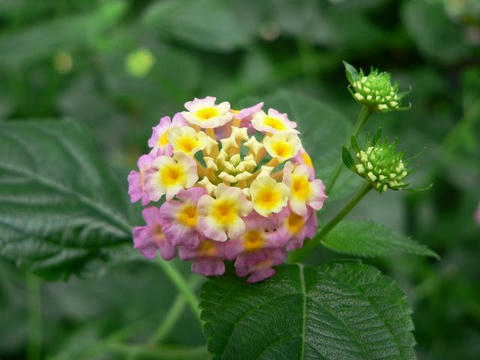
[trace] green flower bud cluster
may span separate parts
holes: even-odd
[[[390,144],[385,143],[374,146],[369,146],[365,151],[361,150],[355,154],[360,163],[355,165],[355,171],[362,177],[369,181],[376,190],[381,193],[386,191],[389,188],[393,190],[400,190],[408,186],[404,181],[409,172],[403,160],[403,154],[398,152],[395,144]]]
[[[390,74],[386,72],[380,72],[373,68],[368,75],[365,75],[362,69],[358,72],[352,65],[345,63],[345,66],[347,78],[350,83],[349,90],[355,100],[359,103],[367,106],[374,110],[384,112],[398,110],[403,110],[409,108],[401,107],[401,101],[408,92],[399,93],[398,84],[392,84]]]
[[[385,192],[387,189],[398,190],[403,190],[408,188],[409,184],[405,183],[405,179],[411,172],[408,168],[409,161],[404,159],[404,153],[398,151],[396,142],[390,143],[384,140],[380,142],[381,136],[381,129],[373,137],[372,141],[367,137],[365,149],[360,149],[355,136],[351,140],[351,148],[355,156],[351,154],[350,150],[345,147],[343,149],[342,158],[344,163],[348,168],[362,177],[371,184],[374,189],[381,193]]]
[[[367,76],[363,76],[362,70],[360,73],[361,78],[352,84],[353,94],[354,97],[359,103],[374,107],[380,111],[396,110],[400,107],[398,91],[398,85],[396,84],[392,86],[390,78],[390,74],[383,72],[378,74],[378,71],[374,70]]]

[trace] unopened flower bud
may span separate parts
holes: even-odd
[[[404,159],[404,153],[397,151],[397,143],[389,143],[385,141],[379,142],[380,135],[376,135],[371,143],[368,139],[367,144],[365,149],[360,149],[355,139],[352,137],[352,149],[354,149],[356,161],[347,148],[344,148],[343,159],[346,165],[353,171],[370,183],[374,189],[381,193],[385,192],[389,188],[393,190],[403,190],[410,185],[404,182],[410,171],[408,168],[408,161]]]
[[[373,110],[385,112],[390,111],[407,109],[409,107],[401,107],[401,101],[408,92],[399,92],[397,83],[392,84],[390,74],[386,72],[380,72],[376,69],[372,69],[368,75],[364,74],[362,69],[358,72],[354,67],[346,63],[345,64],[347,78],[350,83],[349,90],[356,101],[361,104],[368,106]]]
[[[146,76],[154,65],[156,60],[152,52],[148,49],[138,49],[128,54],[125,65],[126,65],[126,69],[129,74],[135,77],[141,78]]]

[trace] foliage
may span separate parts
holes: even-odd
[[[390,280],[373,267],[356,262],[338,262],[316,267],[305,267],[301,264],[284,266],[279,271],[275,278],[253,286],[231,276],[210,280],[202,287],[201,304],[206,335],[209,343],[209,349],[217,359],[241,359],[245,358],[278,359],[307,358],[350,359],[383,359],[392,358],[415,359],[413,348],[415,341],[411,332],[413,325],[409,316],[411,310],[401,290]]]
[[[265,358],[318,357],[317,351],[326,358],[414,358],[411,316],[415,324],[416,352],[420,359],[476,359],[480,351],[480,321],[478,272],[479,230],[472,217],[479,200],[480,156],[480,73],[477,65],[480,15],[474,1],[381,0],[355,1],[284,0],[265,2],[255,0],[115,1],[90,0],[56,1],[0,1],[0,51],[0,323],[5,332],[0,340],[0,359],[24,359],[31,344],[30,328],[35,327],[35,299],[41,299],[42,341],[38,359],[208,358],[205,342],[218,359],[261,355]],[[402,152],[419,155],[412,183],[435,184],[427,193],[370,195],[326,236],[305,265],[285,265],[271,280],[252,286],[229,275],[207,281],[201,291],[205,338],[193,312],[184,309],[189,305],[171,279],[172,274],[184,276],[194,290],[202,280],[190,276],[190,271],[176,263],[168,270],[139,259],[131,249],[130,227],[140,212],[126,201],[126,174],[140,154],[147,152],[144,142],[160,115],[172,112],[194,97],[215,96],[222,100],[232,99],[235,107],[252,104],[258,98],[296,119],[319,176],[326,181],[334,173],[359,107],[348,93],[342,60],[368,71],[370,66],[391,72],[393,81],[405,90],[411,84],[411,111],[372,115],[365,129],[374,132],[380,125],[388,138],[398,138]],[[324,226],[360,185],[362,178],[343,170],[319,219]],[[149,52],[149,62],[136,76],[127,69],[128,60],[141,49]],[[25,285],[32,272],[52,282],[42,282],[40,294]],[[363,262],[334,260],[339,257],[364,257]],[[230,329],[233,337],[227,344],[225,337]],[[400,289],[404,289],[414,314]],[[365,306],[362,313],[353,304]]]
[[[1,255],[50,279],[93,270],[100,263],[113,261],[126,251],[124,244],[130,242],[129,208],[125,198],[122,183],[109,171],[105,163],[98,158],[96,149],[89,134],[72,121],[31,121],[26,127],[21,123],[4,123],[0,135],[0,174],[1,214],[0,237]]]

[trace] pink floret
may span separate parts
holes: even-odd
[[[478,225],[480,226],[480,203],[479,203],[476,211],[475,218]]]
[[[247,282],[252,283],[261,281],[274,275],[276,273],[272,266],[280,265],[285,261],[286,253],[284,249],[279,248],[275,249],[266,249],[258,251],[254,253],[244,253],[238,256],[235,263],[236,274],[241,277],[248,276]]]
[[[307,205],[307,214],[304,219],[306,219],[305,224],[302,229],[298,233],[291,236],[287,243],[286,250],[289,251],[303,247],[303,243],[306,238],[311,238],[315,235],[318,225],[318,220],[316,211],[315,211]],[[283,231],[288,232],[284,226]]]
[[[196,248],[192,249],[185,247],[179,247],[179,256],[181,260],[193,260],[192,271],[198,274],[206,276],[217,276],[222,275],[225,271],[225,266],[223,261],[224,257],[224,243],[213,241],[205,238],[201,238],[200,243]]]
[[[146,206],[151,200],[149,196],[145,190],[144,183],[145,177],[152,169],[152,164],[154,157],[150,155],[143,155],[138,159],[137,165],[140,171],[131,171],[128,176],[128,180],[129,186],[128,193],[130,197],[131,202],[133,203],[141,200],[143,206]]]
[[[165,235],[174,246],[184,246],[190,248],[194,248],[198,246],[199,242],[200,233],[198,232],[199,224],[193,227],[189,227],[181,223],[178,219],[178,215],[184,205],[196,206],[200,197],[207,193],[203,187],[194,187],[187,190],[181,190],[176,196],[178,200],[170,200],[165,202],[160,209],[160,216],[164,223],[163,230]]]
[[[175,248],[167,239],[164,235],[162,229],[163,223],[159,215],[159,209],[155,207],[150,207],[143,210],[142,214],[146,224],[145,226],[135,227],[132,232],[134,241],[134,247],[140,251],[148,259],[155,258],[158,249],[162,257],[166,260],[170,260],[176,256],[176,252]]]

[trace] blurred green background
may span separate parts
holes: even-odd
[[[473,219],[480,195],[480,0],[191,0],[139,1],[63,0],[0,0],[0,119],[18,121],[71,118],[88,126],[108,161],[122,172],[134,167],[138,156],[147,151],[146,142],[160,117],[181,110],[185,101],[209,95],[230,101],[235,109],[244,97],[265,97],[283,89],[309,96],[331,105],[354,121],[359,108],[347,92],[342,60],[367,70],[371,65],[390,72],[402,90],[412,86],[410,111],[377,115],[370,121],[371,130],[380,125],[388,135],[399,139],[401,148],[411,154],[419,154],[414,182],[420,185],[434,183],[434,188],[426,193],[370,195],[351,217],[372,218],[428,245],[442,257],[441,261],[410,256],[368,260],[396,279],[406,291],[412,307],[419,359],[480,359],[480,228]],[[113,337],[127,337],[135,341],[145,341],[163,319],[177,293],[157,266],[143,262],[117,265],[102,277],[40,284],[43,327],[43,354],[46,359],[124,359],[122,352],[98,345]],[[7,262],[0,262],[0,359],[25,359],[29,324],[29,293],[35,292],[36,281]],[[168,344],[202,345],[205,341],[194,317],[187,309],[173,332],[164,340]],[[338,255],[320,248],[310,259],[318,264]],[[342,201],[328,202],[321,216],[331,216]]]

